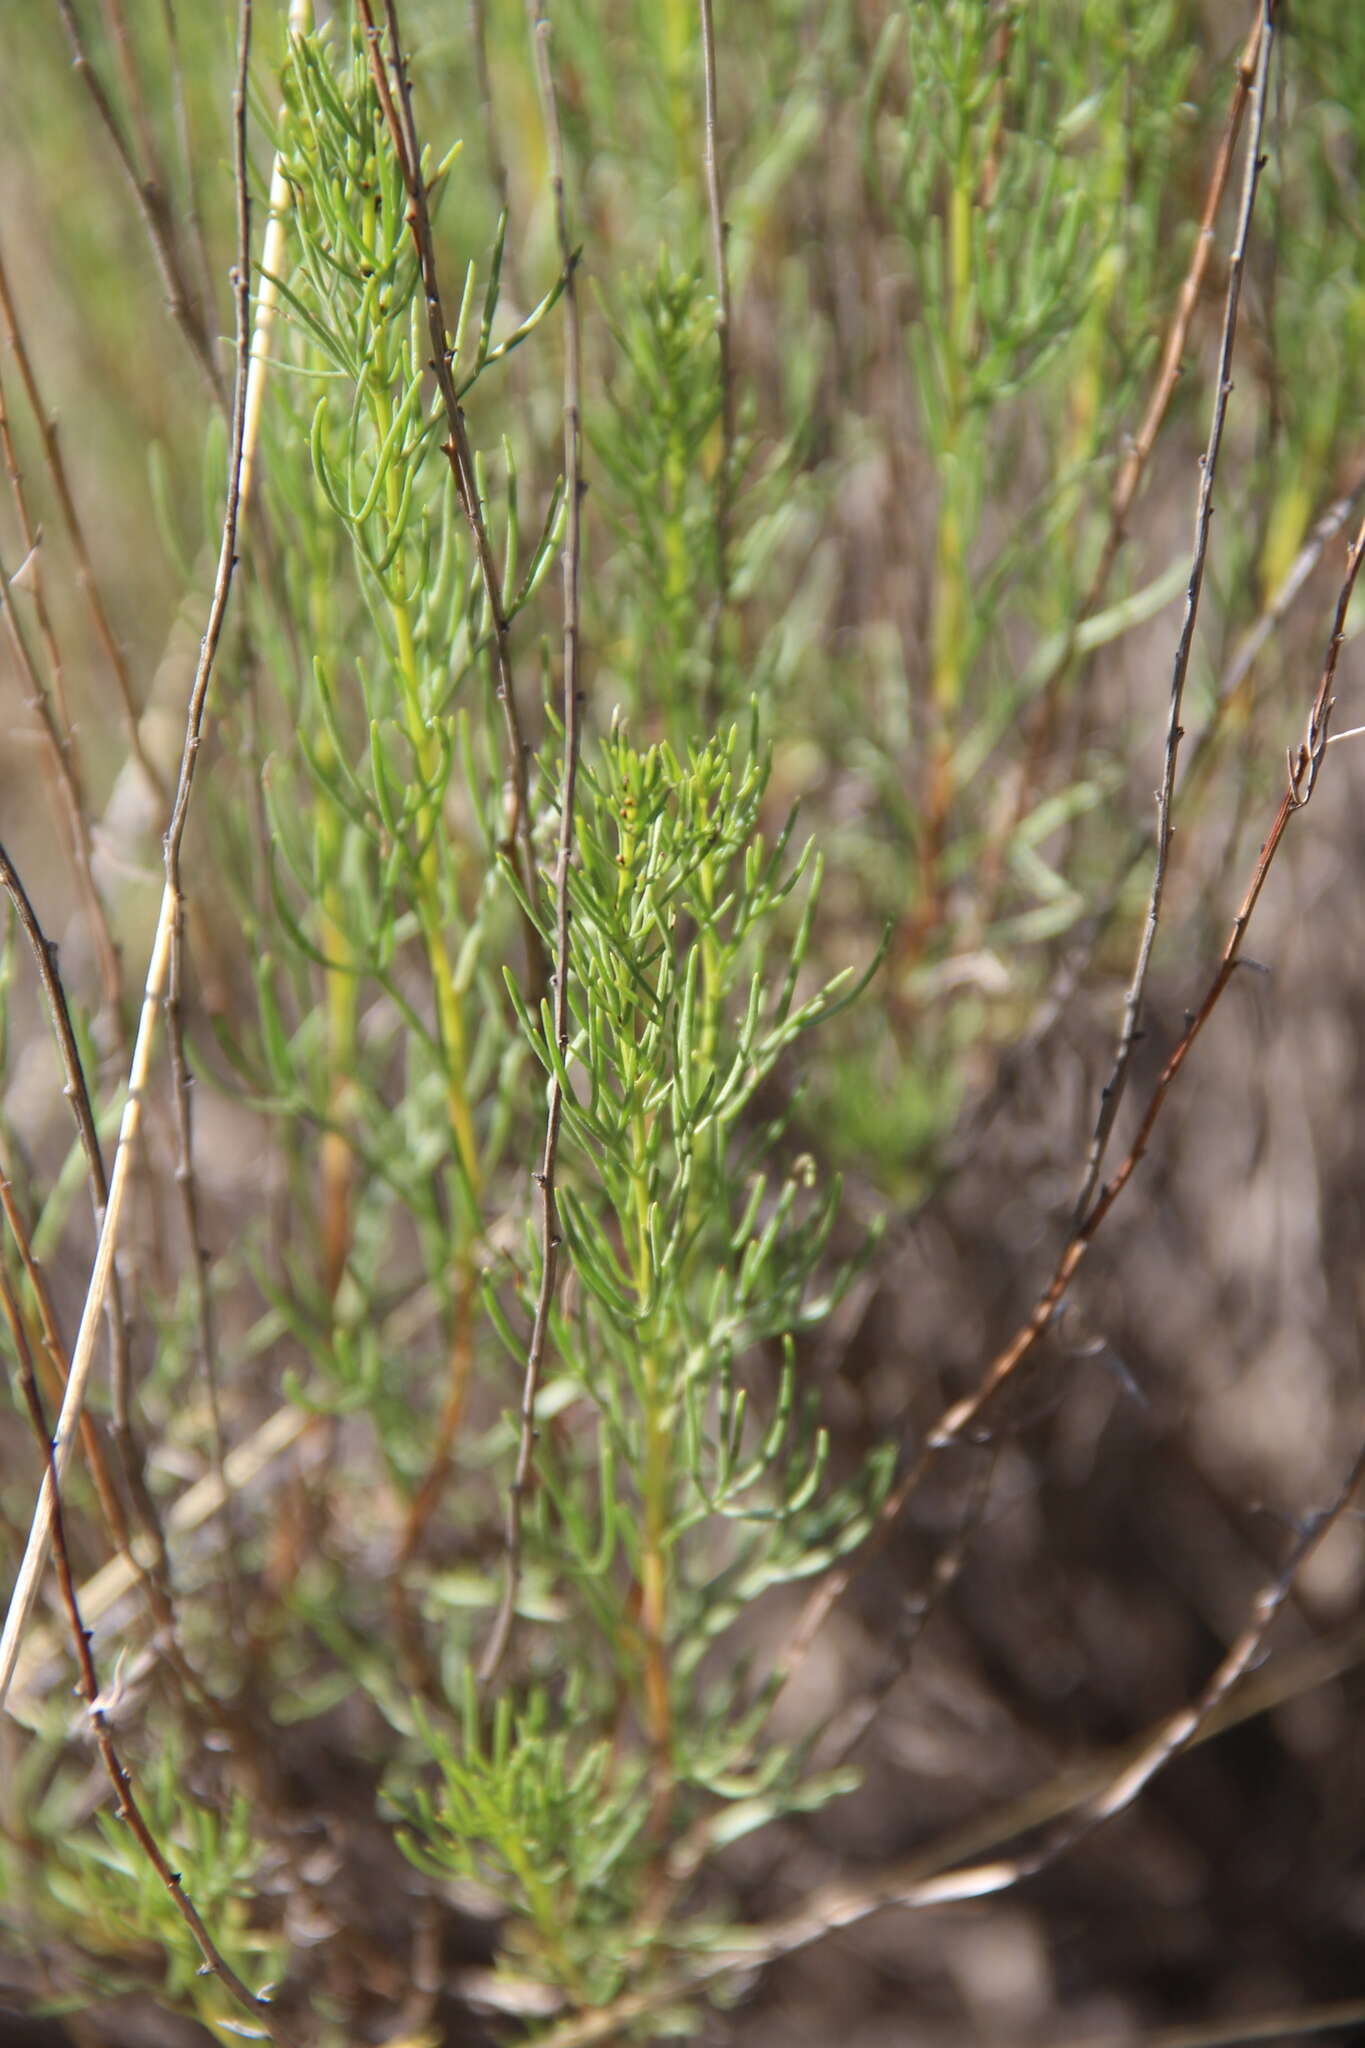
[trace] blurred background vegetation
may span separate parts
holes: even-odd
[[[1163,358],[1258,11],[1219,0],[747,0],[716,18],[727,330],[708,214],[700,10],[690,0],[555,0],[549,42],[566,162],[584,369],[583,780],[562,1157],[566,1247],[502,1705],[475,1695],[500,1578],[519,1385],[543,1251],[532,1179],[556,1070],[532,964],[553,958],[566,302],[526,12],[514,0],[402,7],[449,324],[466,296],[461,372],[529,743],[530,895],[504,845],[507,775],[488,601],[442,451],[397,174],[352,23],[339,8],[304,47],[255,9],[250,130],[257,254],[276,151],[292,182],[255,495],[184,856],[200,1287],[167,1060],[149,1110],[121,1272],[135,1387],[132,1449],[92,1400],[124,1511],[166,1538],[93,1621],[116,1732],[159,1836],[224,1954],[306,2040],[1134,2043],[1362,1996],[1361,1534],[1346,1518],[1304,1574],[1239,1720],[1172,1766],[1135,1810],[998,1902],[888,1910],[711,1992],[671,1995],[682,1962],[915,1857],[936,1868],[1045,1818],[1049,1789],[1083,1773],[1196,1693],[1361,1436],[1364,929],[1358,741],[1334,748],[1310,816],[1285,841],[1235,976],[1124,1200],[1009,1393],[918,1489],[787,1685],[767,1684],[808,1579],[862,1541],[896,1472],[1027,1315],[1068,1234],[1147,907],[1172,662],[1188,577],[1251,110],[1245,107],[1178,356]],[[112,1149],[220,519],[232,371],[229,8],[92,0],[17,10],[2,28],[0,554],[62,743],[14,636],[0,633],[9,747],[0,764],[7,853],[57,945],[102,1134]],[[1159,942],[1110,1163],[1198,1005],[1285,784],[1365,490],[1365,15],[1324,0],[1278,9]],[[54,1599],[0,1729],[0,2042],[189,2043],[242,2025],[118,1824],[71,1693]],[[20,935],[4,952],[2,1167],[35,1260],[10,1276],[39,1355],[74,1336],[95,1241],[61,1073]],[[0,1533],[16,1565],[42,1471],[18,1397],[1,1424]],[[123,1547],[83,1469],[72,1477],[67,1540],[87,1586]],[[51,415],[107,620],[95,619],[40,424]],[[1359,725],[1358,599],[1337,681],[1339,729]],[[130,154],[131,178],[72,58],[73,28]],[[88,868],[62,810],[74,762]],[[185,1505],[233,1473],[226,1511]]]

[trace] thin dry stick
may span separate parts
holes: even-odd
[[[1264,102],[1264,76],[1273,7],[1258,0],[1257,15],[1237,64],[1233,98],[1209,183],[1194,250],[1179,295],[1175,316],[1168,331],[1146,412],[1120,467],[1111,496],[1109,530],[1081,615],[1086,616],[1097,607],[1126,533],[1127,520],[1180,377],[1181,362],[1214,248],[1215,223],[1231,172],[1241,123],[1254,87]],[[1258,115],[1258,142],[1264,106]]]
[[[1025,1071],[1044,1039],[1067,1010],[1085,965],[1112,926],[1130,877],[1150,854],[1153,836],[1145,826],[1134,834],[1100,905],[1082,922],[1080,943],[1070,948],[1023,1034],[1006,1050],[996,1075],[962,1117],[936,1170],[932,1186],[939,1186],[975,1154],[1008,1089],[1009,1078]],[[1314,523],[1288,572],[1227,663],[1213,692],[1213,707],[1208,721],[1186,749],[1183,784],[1187,789],[1209,758],[1226,713],[1274,633],[1281,626],[1317,568],[1327,548],[1355,514],[1365,493],[1364,467]],[[1335,733],[1331,744],[1347,735]]]
[[[41,1354],[46,1357],[59,1404],[70,1369],[44,1273],[32,1249],[30,1233],[5,1166],[0,1161],[0,1207],[13,1240],[32,1295],[41,1338]],[[88,1413],[81,1416],[80,1427],[82,1448],[108,1532],[120,1555],[130,1555],[130,1533],[95,1424]]]
[[[0,1707],[5,1702],[48,1552],[59,1486],[72,1452],[92,1368],[96,1330],[110,1284],[117,1239],[140,1131],[143,1099],[148,1082],[158,1014],[166,984],[179,895],[174,881],[203,733],[209,687],[222,634],[236,559],[244,417],[250,331],[250,256],[246,145],[246,64],[253,0],[240,0],[241,48],[233,104],[234,171],[237,187],[238,247],[232,279],[235,314],[236,361],[226,497],[218,561],[205,631],[188,702],[179,779],[166,836],[167,876],[153,939],[106,1208],[71,1362],[71,1370],[53,1445],[0,1640]]]
[[[387,62],[370,0],[356,0],[368,43],[376,90],[408,196],[408,225],[418,257],[427,315],[431,360],[449,432],[443,450],[450,464],[461,506],[471,533],[491,622],[496,689],[504,720],[506,763],[503,851],[517,868],[526,905],[535,900],[535,864],[531,836],[527,751],[513,674],[509,626],[501,580],[480,498],[473,452],[454,380],[450,339],[441,298],[422,159],[395,0],[386,0],[389,53]],[[539,932],[528,911],[522,918],[527,960],[528,1002],[534,1010],[546,990],[546,958]]]
[[[560,1240],[556,1193],[556,1166],[563,1105],[563,1073],[569,1046],[570,867],[572,862],[576,782],[581,733],[580,632],[581,503],[582,499],[581,332],[575,258],[568,231],[564,154],[556,91],[549,53],[550,25],[538,0],[526,0],[549,156],[559,254],[565,277],[564,420],[566,527],[562,565],[563,595],[562,760],[559,829],[555,878],[555,944],[552,1026],[559,1057],[551,1079],[541,1166],[535,1177],[541,1201],[541,1276],[522,1389],[518,1457],[507,1503],[505,1584],[500,1605],[479,1669],[480,1683],[490,1684],[502,1664],[514,1624],[520,1575],[522,1516],[534,1459],[536,1402],[546,1354],[556,1286]]]
[[[711,633],[711,688],[714,701],[719,691],[722,628],[730,589],[731,524],[736,435],[736,407],[731,351],[731,304],[727,246],[729,229],[724,214],[717,153],[718,99],[713,0],[699,0],[704,92],[704,140],[703,161],[717,307],[715,324],[719,359],[722,444],[715,499],[716,590]]]
[[[891,1907],[921,1909],[997,1896],[1036,1876],[1129,1807],[1171,1762],[1222,1726],[1241,1718],[1233,1692],[1261,1655],[1269,1632],[1305,1564],[1347,1509],[1365,1474],[1365,1452],[1362,1448],[1331,1505],[1308,1521],[1279,1572],[1261,1588],[1244,1626],[1195,1701],[1156,1724],[1115,1768],[1106,1766],[1098,1782],[1088,1773],[1080,1790],[1050,1788],[1013,1805],[1002,1828],[998,1815],[986,1824],[988,1840],[1007,1841],[1057,1816],[1039,1844],[1014,1855],[967,1863],[949,1867],[940,1846],[867,1882],[821,1886],[793,1914],[762,1926],[673,1973],[645,1991],[631,1992],[605,2007],[555,2028],[541,2038],[541,2048],[582,2048],[611,2039],[626,2023],[698,1990],[731,1971],[768,1964]],[[972,1826],[962,1836],[981,1833]]]
[[[1051,1324],[1090,1245],[1145,1154],[1152,1132],[1183,1066],[1226,989],[1241,957],[1245,934],[1290,819],[1311,801],[1327,751],[1335,676],[1345,632],[1346,617],[1365,551],[1364,521],[1348,549],[1347,569],[1339,592],[1325,661],[1299,746],[1289,754],[1287,786],[1257,859],[1215,972],[1150,1093],[1128,1153],[1075,1227],[1030,1315],[985,1372],[973,1393],[946,1409],[918,1455],[887,1497],[873,1530],[857,1554],[832,1568],[814,1589],[774,1672],[774,1688],[785,1686],[854,1576],[882,1545],[935,1460],[974,1426],[994,1397],[1036,1347]]]
[[[88,92],[101,123],[108,134],[146,226],[167,296],[168,308],[186,340],[221,411],[228,409],[228,397],[214,351],[213,342],[203,311],[187,279],[169,199],[152,166],[139,166],[103,85],[90,60],[72,0],[56,0],[72,54],[73,66]]]
[[[160,776],[143,748],[132,684],[127,664],[104,604],[69,481],[55,421],[45,407],[22,332],[3,261],[0,256],[0,323],[15,360],[42,446],[45,463],[75,560],[77,579],[89,609],[94,629],[113,675],[130,750],[154,795],[163,798],[167,795]]]
[[[209,1252],[203,1240],[198,1178],[195,1170],[192,1081],[185,1049],[184,1026],[185,898],[177,859],[172,874],[168,848],[168,885],[174,889],[176,908],[165,1005],[167,1042],[170,1061],[177,1155],[174,1176],[180,1198],[197,1331],[200,1366],[209,1408],[212,1461],[220,1476],[226,1467],[227,1442],[221,1398],[216,1324],[208,1273]],[[226,1522],[227,1593],[239,1641],[244,1602],[231,1500],[228,1495]]]
[[[1262,31],[1261,0],[1257,0],[1256,17],[1237,63],[1235,88],[1206,192],[1199,228],[1142,422],[1130,440],[1111,492],[1109,520],[1100,555],[1069,635],[1063,639],[1050,670],[1040,685],[1037,715],[1019,790],[1010,814],[1009,831],[1013,832],[1029,805],[1053,736],[1058,689],[1075,656],[1080,626],[1099,611],[1118,555],[1127,534],[1127,521],[1179,381],[1181,363],[1213,253],[1215,222],[1225,193],[1259,57]]]
[[[64,1093],[70,1104],[88,1170],[96,1232],[102,1229],[108,1204],[109,1186],[94,1111],[54,947],[45,936],[24,885],[4,846],[0,843],[0,886],[7,895],[34,959],[48,1016],[57,1042],[64,1078]],[[112,1408],[114,1425],[130,1480],[142,1468],[131,1439],[128,1407],[129,1371],[127,1332],[117,1273],[111,1275],[107,1304],[112,1360]],[[157,1539],[159,1523],[142,1486],[134,1486],[149,1532]]]
[[[254,1434],[228,1452],[224,1474],[209,1472],[178,1497],[166,1515],[166,1529],[172,1538],[188,1537],[221,1512],[230,1493],[239,1493],[296,1443],[315,1419],[306,1410],[284,1406],[276,1411]],[[130,1553],[109,1559],[80,1589],[82,1608],[90,1624],[99,1622],[132,1590],[142,1568],[136,1539]],[[53,1644],[41,1626],[33,1628],[25,1642],[11,1699],[11,1712],[22,1714],[25,1698],[38,1687],[40,1666],[53,1652]]]
[[[52,1524],[52,1552],[91,1730],[116,1798],[116,1811],[166,1889],[203,1958],[205,1970],[219,1982],[238,2008],[248,2013],[257,2028],[285,2048],[293,2037],[278,2023],[270,2001],[252,1992],[219,1950],[185,1888],[180,1873],[172,1867],[151,1830],[134,1793],[131,1778],[115,1746],[105,1708],[91,1646],[91,1635],[83,1621],[66,1544],[58,1492],[59,1484],[54,1443],[48,1430],[21,1314],[4,1270],[0,1263],[0,1297],[19,1363],[19,1376],[37,1440],[46,1457],[49,1483],[56,1504]]]
[[[122,0],[101,0],[108,36],[112,45],[127,104],[148,180],[162,193],[167,192],[167,183],[149,113],[134,41]]]
[[[1133,1051],[1140,1033],[1144,998],[1161,916],[1173,830],[1172,817],[1176,771],[1183,733],[1182,707],[1212,523],[1216,472],[1232,384],[1232,366],[1242,284],[1260,174],[1269,66],[1273,39],[1270,3],[1266,0],[1259,45],[1240,211],[1231,255],[1212,418],[1201,468],[1192,562],[1183,619],[1174,655],[1161,780],[1157,794],[1157,831],[1154,864],[1146,917],[1124,1006],[1122,1027],[1110,1074],[1101,1092],[1100,1106],[1075,1209],[1077,1219],[1084,1217],[1099,1181],[1105,1151],[1126,1087]]]
[[[93,848],[79,763],[60,687],[61,664],[46,608],[41,576],[40,543],[29,524],[16,471],[10,470],[25,532],[30,585],[53,688],[49,696],[16,610],[12,579],[0,560],[0,607],[4,610],[17,663],[26,688],[26,703],[37,719],[47,761],[57,790],[66,848],[94,940],[105,1004],[112,1019],[118,1019],[121,994],[121,970],[117,951],[93,872]],[[9,458],[10,442],[7,416],[0,391],[0,432]]]

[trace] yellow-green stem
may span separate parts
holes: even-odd
[[[447,1101],[452,1131],[469,1189],[476,1198],[480,1187],[480,1163],[466,1087],[468,1059],[463,1010],[445,937],[440,881],[440,819],[429,811],[418,822],[421,850],[418,857],[414,905],[432,977],[440,1041],[444,1058]],[[410,608],[406,601],[390,601],[408,736],[424,786],[433,783],[439,764],[439,749],[423,718],[418,660]],[[401,515],[401,487],[396,466],[391,466],[386,482],[386,511],[394,523]],[[379,390],[375,400],[375,424],[381,443],[392,424],[392,406],[387,390]],[[401,550],[393,573],[402,582],[403,562]]]

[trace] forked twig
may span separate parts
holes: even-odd
[[[109,1185],[93,1106],[54,946],[47,940],[23,882],[5,847],[0,843],[0,887],[6,894],[32,955],[60,1057],[64,1081],[63,1092],[69,1102],[85,1161],[97,1233],[103,1228],[109,1197]],[[142,1518],[160,1551],[164,1553],[156,1511],[140,1481],[141,1461],[132,1440],[129,1401],[130,1370],[126,1322],[117,1273],[111,1272],[106,1307],[111,1349],[112,1414],[127,1479],[136,1495]]]
[[[776,1668],[775,1686],[785,1686],[854,1576],[881,1547],[934,1462],[976,1424],[987,1407],[1037,1346],[1052,1322],[1093,1239],[1135,1173],[1174,1084],[1236,970],[1251,919],[1290,820],[1311,801],[1327,753],[1335,676],[1345,633],[1346,618],[1365,552],[1364,520],[1348,548],[1347,567],[1338,595],[1326,656],[1299,746],[1289,754],[1287,785],[1257,858],[1214,974],[1152,1088],[1128,1152],[1071,1233],[1031,1313],[987,1369],[972,1392],[946,1410],[884,1502],[872,1531],[859,1551],[831,1569],[815,1587]]]
[[[1183,619],[1174,654],[1161,779],[1157,794],[1157,837],[1148,906],[1134,967],[1124,1002],[1123,1023],[1111,1070],[1101,1093],[1100,1106],[1075,1209],[1076,1218],[1083,1219],[1099,1181],[1106,1147],[1126,1088],[1133,1051],[1139,1037],[1145,992],[1157,937],[1169,865],[1175,780],[1183,732],[1182,705],[1201,593],[1213,514],[1215,479],[1232,385],[1232,365],[1244,271],[1263,157],[1261,153],[1273,32],[1270,0],[1264,0],[1241,202],[1230,262],[1212,417],[1201,469],[1192,560]]]
[[[1215,224],[1230,177],[1240,130],[1256,73],[1261,48],[1263,0],[1256,0],[1256,17],[1236,64],[1233,94],[1209,180],[1192,253],[1180,289],[1142,421],[1129,441],[1111,491],[1108,522],[1099,557],[1068,634],[1063,635],[1049,670],[1040,683],[1037,711],[1020,787],[1011,812],[1009,831],[1015,830],[1031,802],[1053,733],[1058,691],[1078,651],[1082,626],[1099,612],[1119,553],[1127,534],[1127,522],[1179,382],[1182,359],[1213,255]]]
[[[158,1013],[165,990],[179,899],[175,879],[203,733],[208,693],[225,619],[236,559],[244,414],[250,334],[250,253],[246,145],[246,66],[253,0],[241,0],[239,67],[233,102],[234,172],[237,190],[238,245],[232,282],[235,313],[236,362],[226,496],[217,566],[206,626],[189,697],[179,778],[166,835],[167,874],[150,955],[106,1207],[72,1357],[70,1374],[52,1448],[0,1640],[0,1707],[5,1702],[50,1546],[59,1488],[71,1456],[94,1362],[95,1334],[110,1284],[121,1219],[141,1128],[143,1099],[149,1077]]]
[[[562,1073],[569,1045],[570,869],[573,854],[576,784],[581,732],[580,630],[581,503],[582,499],[581,333],[575,257],[568,230],[564,150],[549,45],[550,28],[540,0],[526,0],[548,149],[559,253],[565,277],[564,436],[566,527],[562,564],[563,603],[562,750],[560,813],[555,876],[555,954],[550,1026],[560,1055],[550,1079],[543,1151],[536,1179],[541,1205],[541,1270],[533,1327],[527,1352],[521,1397],[518,1454],[506,1509],[504,1592],[479,1669],[480,1683],[490,1684],[501,1666],[514,1624],[521,1565],[522,1516],[534,1458],[536,1402],[546,1354],[557,1279],[560,1238],[556,1194],[556,1167],[563,1106]]]
[[[228,1448],[219,1381],[216,1324],[203,1241],[194,1148],[191,1076],[184,1041],[185,895],[177,845],[173,856],[168,842],[167,873],[177,895],[165,1007],[178,1157],[175,1172],[187,1242],[201,1365],[210,1417],[212,1462],[219,1484],[226,1530],[227,1591],[237,1621],[244,1607],[232,1492],[228,1477]],[[277,310],[292,190],[284,173],[282,151],[274,153],[243,404],[238,489],[238,521],[241,526],[248,516],[254,487],[268,364],[269,340]],[[312,24],[311,0],[291,0],[288,22],[290,35],[301,35]],[[168,34],[175,48],[173,8],[165,0]]]
[[[1254,92],[1264,99],[1263,81],[1274,9],[1263,0],[1257,0],[1257,16],[1237,63],[1233,97],[1207,190],[1194,248],[1143,419],[1126,452],[1111,493],[1109,530],[1081,615],[1086,615],[1098,605],[1126,531],[1126,523],[1180,377],[1181,363],[1213,250],[1215,223],[1230,176],[1243,115]],[[1255,160],[1263,121],[1263,111],[1257,113]]]

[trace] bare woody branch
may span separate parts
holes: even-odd
[[[1105,1150],[1125,1091],[1133,1052],[1141,1027],[1145,991],[1155,947],[1169,866],[1176,771],[1183,736],[1182,707],[1201,594],[1213,515],[1215,482],[1232,385],[1232,366],[1243,279],[1260,174],[1272,36],[1271,11],[1267,3],[1261,23],[1240,210],[1229,267],[1212,417],[1201,469],[1191,567],[1183,619],[1174,655],[1161,777],[1157,795],[1157,835],[1150,894],[1136,960],[1124,1003],[1123,1023],[1113,1065],[1105,1083],[1075,1213],[1083,1218],[1099,1181]]]
[[[1336,671],[1344,639],[1347,614],[1365,552],[1365,525],[1363,521],[1348,549],[1346,572],[1339,590],[1327,652],[1300,743],[1289,755],[1287,785],[1259,853],[1215,971],[1151,1091],[1129,1150],[1070,1235],[1034,1308],[1006,1347],[994,1359],[972,1393],[948,1407],[886,1499],[873,1532],[859,1552],[827,1573],[812,1593],[777,1667],[777,1685],[785,1685],[808,1651],[825,1620],[858,1571],[879,1550],[934,1462],[953,1444],[964,1439],[980,1421],[990,1403],[1033,1352],[1052,1323],[1091,1243],[1134,1175],[1178,1077],[1231,980],[1242,954],[1247,929],[1290,821],[1311,802],[1327,752]]]

